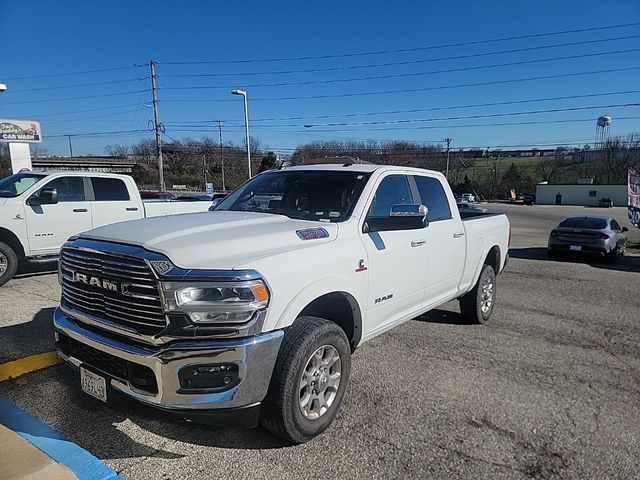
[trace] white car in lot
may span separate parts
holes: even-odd
[[[0,180],[0,286],[12,278],[20,261],[44,261],[56,258],[63,243],[72,235],[107,224],[140,218],[206,211],[210,202],[143,202],[134,181],[130,176],[104,173],[68,171],[55,173],[22,172]]]
[[[463,315],[469,322],[484,323],[490,319],[496,300],[496,277],[506,265],[510,232],[508,218],[500,214],[461,214],[443,174],[420,169],[388,166],[347,164],[343,165],[312,165],[264,172],[238,188],[209,213],[140,220],[101,227],[72,238],[62,249],[59,276],[62,287],[61,305],[55,311],[56,346],[62,359],[80,370],[82,390],[104,401],[119,393],[189,418],[213,417],[236,426],[255,426],[259,420],[273,433],[293,443],[306,442],[330,426],[340,407],[351,374],[351,353],[364,342],[452,299],[459,299]]]

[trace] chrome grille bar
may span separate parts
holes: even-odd
[[[91,315],[105,321],[111,328],[115,325],[121,325],[124,331],[129,332],[134,329],[136,333],[146,336],[157,336],[167,327],[167,319],[163,311],[161,299],[155,275],[144,259],[72,247],[64,247],[60,257],[62,277],[62,295],[63,305],[68,309]]]

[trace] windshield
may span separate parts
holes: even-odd
[[[598,230],[607,228],[607,220],[605,219],[593,217],[574,217],[566,219],[560,223],[559,227],[573,228],[588,229],[596,229]]]
[[[249,211],[285,215],[291,218],[321,221],[339,222],[345,220],[352,210],[371,173],[347,171],[294,171],[278,170],[264,173],[252,179],[227,197],[216,207],[213,211]]]
[[[30,173],[18,173],[0,180],[0,197],[8,198],[16,197],[22,194],[26,190],[44,178],[46,175]]]

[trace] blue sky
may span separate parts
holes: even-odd
[[[605,2],[592,0],[517,2],[512,1],[396,2],[369,1],[333,2],[141,2],[18,1],[0,0],[0,82],[9,86],[0,96],[0,117],[34,119],[42,122],[44,145],[52,154],[68,154],[67,133],[124,132],[98,136],[74,136],[74,154],[103,154],[105,144],[127,144],[152,135],[144,131],[152,118],[147,61],[157,60],[160,117],[170,138],[218,136],[213,120],[223,119],[225,140],[243,143],[243,115],[241,99],[229,93],[234,86],[248,90],[251,131],[264,145],[284,153],[309,140],[352,139],[436,141],[451,136],[454,147],[515,145],[578,144],[593,142],[596,117],[604,113],[613,115],[612,134],[640,131],[640,106],[610,106],[640,102],[640,68],[640,40],[640,25],[469,45],[440,47],[446,45],[640,22],[640,1]],[[417,50],[369,55],[264,62],[222,63],[254,60],[328,56],[421,48]],[[467,118],[452,118],[595,106],[600,108],[522,115]],[[107,71],[69,75],[60,74],[107,69]],[[543,99],[569,96],[582,98],[537,101]],[[397,123],[353,124],[372,121]],[[219,62],[185,64],[180,62]]]

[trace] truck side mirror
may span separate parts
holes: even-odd
[[[211,211],[212,211],[222,202],[223,198],[217,198],[213,200],[211,205],[208,210]]]
[[[53,188],[43,188],[37,195],[35,194],[30,197],[26,203],[32,206],[54,204],[58,204],[58,198],[57,189]]]
[[[392,206],[388,217],[371,217],[367,219],[365,226],[365,233],[370,232],[381,231],[404,230],[421,229],[428,226],[428,209],[426,206],[417,204],[397,204]]]
[[[624,232],[628,232],[630,230],[626,227],[622,227],[621,231],[624,233]]]

